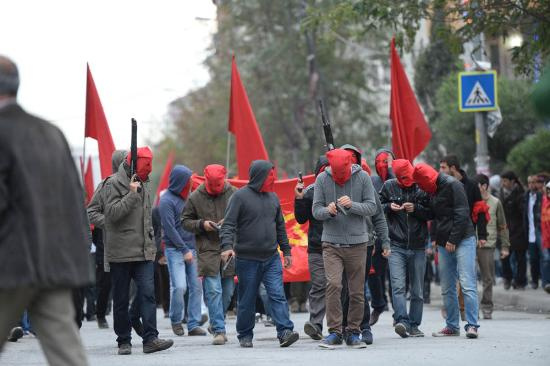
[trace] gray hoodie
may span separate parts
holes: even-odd
[[[323,222],[323,228],[322,241],[338,245],[349,245],[360,244],[369,242],[369,228],[367,222],[367,218],[376,214],[378,210],[374,188],[371,180],[367,173],[363,171],[359,165],[354,164],[352,167],[352,174],[349,180],[345,183],[343,187],[336,184],[333,179],[330,167],[318,176],[315,183],[313,204],[312,210],[314,218]],[[346,209],[347,215],[340,213],[333,217],[328,211],[327,206],[332,202],[345,195],[349,196],[353,202],[351,208]]]

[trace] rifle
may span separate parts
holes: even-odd
[[[136,174],[137,172],[137,122],[133,117],[131,120],[131,143],[130,154],[131,158],[130,171],[131,181],[140,181]],[[141,187],[138,187],[138,192],[141,192]]]
[[[322,100],[320,98],[319,101],[319,105],[322,121],[325,138],[327,150],[329,151],[334,149],[335,148],[334,141],[331,129],[330,123],[325,113],[324,105]]]
[[[330,123],[325,113],[323,101],[319,98],[319,105],[322,121],[325,138],[327,150],[329,151],[335,149],[334,140],[331,128]],[[345,209],[339,203],[335,202],[337,211],[345,215],[349,215],[348,214]]]

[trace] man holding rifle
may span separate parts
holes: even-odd
[[[156,253],[156,248],[153,239],[151,204],[151,196],[149,190],[149,175],[152,169],[152,162],[153,156],[151,150],[147,147],[137,149],[133,146],[130,153],[114,175],[105,184],[105,226],[107,234],[106,241],[107,252],[106,257],[110,265],[113,294],[113,305],[114,327],[119,348],[118,355],[126,355],[131,354],[131,325],[128,312],[130,279],[134,280],[141,295],[140,312],[142,317],[144,330],[143,341],[143,353],[151,353],[167,349],[173,345],[173,341],[159,339],[156,324],[156,304],[154,290],[154,261]]]

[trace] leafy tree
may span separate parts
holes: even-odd
[[[540,130],[535,134],[516,145],[510,152],[507,159],[509,165],[520,177],[525,178],[529,175],[544,172],[550,171],[550,130]]]
[[[504,167],[510,148],[520,142],[543,123],[537,117],[529,100],[530,84],[523,80],[509,80],[500,78],[498,82],[499,104],[503,118],[502,122],[493,138],[489,138],[488,144],[492,170],[498,172]],[[445,80],[437,92],[435,110],[436,116],[432,121],[431,126],[447,152],[455,153],[463,160],[465,165],[474,166],[475,146],[475,126],[473,113],[459,112],[458,105],[457,75],[455,72]]]
[[[547,59],[550,53],[550,0],[474,0],[458,1],[436,0],[432,1],[422,0],[413,1],[407,0],[343,0],[328,9],[311,9],[307,24],[312,25],[325,22],[335,27],[350,23],[359,26],[356,35],[360,37],[374,29],[389,28],[396,34],[397,41],[407,47],[411,47],[421,23],[425,19],[436,22],[440,21],[434,9],[444,9],[445,14],[444,21],[453,27],[455,31],[446,35],[446,40],[457,49],[465,42],[473,40],[481,34],[492,37],[507,37],[513,32],[524,34],[522,46],[512,48],[512,59],[516,66],[516,71],[522,74],[529,75],[535,70],[538,59]]]

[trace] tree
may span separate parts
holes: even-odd
[[[473,40],[481,34],[492,37],[507,37],[515,31],[524,35],[522,45],[512,48],[512,58],[518,73],[529,75],[538,67],[536,63],[549,57],[550,49],[550,0],[471,0],[457,1],[437,0],[431,1],[421,0],[417,1],[403,0],[344,0],[327,9],[311,9],[307,23],[312,25],[320,23],[327,23],[335,28],[345,24],[354,24],[358,26],[356,34],[359,38],[374,29],[389,28],[396,34],[397,42],[411,48],[423,19],[439,22],[435,9],[444,9],[444,21],[456,31],[446,35],[446,41],[456,47]]]
[[[529,99],[531,85],[523,80],[509,80],[500,78],[498,82],[499,104],[502,113],[503,121],[493,138],[488,139],[490,160],[492,170],[498,172],[504,167],[509,150],[542,125],[541,120],[536,116]],[[453,73],[443,83],[437,92],[435,111],[436,116],[431,122],[434,133],[447,151],[457,154],[467,166],[474,167],[473,158],[475,154],[475,126],[473,113],[459,112],[457,104],[458,97],[457,82],[457,74]]]
[[[516,145],[510,152],[507,159],[509,165],[516,173],[520,177],[525,178],[529,175],[550,171],[550,130],[539,130],[537,133]]]
[[[366,81],[368,74],[365,64],[367,57],[387,59],[387,36],[372,35],[368,45],[373,51],[369,56],[359,52],[338,38],[320,38],[321,26],[305,29],[301,26],[308,6],[332,6],[334,1],[320,0],[274,2],[266,0],[236,0],[220,2],[218,6],[218,28],[213,40],[212,53],[205,61],[212,79],[205,86],[172,103],[170,117],[171,127],[167,129],[165,139],[160,145],[169,145],[176,141],[176,160],[183,161],[197,171],[210,162],[225,162],[229,93],[230,63],[232,54],[236,55],[237,63],[270,157],[277,162],[280,170],[292,173],[313,170],[314,163],[325,148],[317,102],[317,98],[323,98],[333,124],[334,136],[337,144],[350,143],[366,148],[380,146],[387,138],[390,127],[380,128],[380,121],[387,122],[387,116],[379,114],[377,108],[368,100],[371,93]]]

